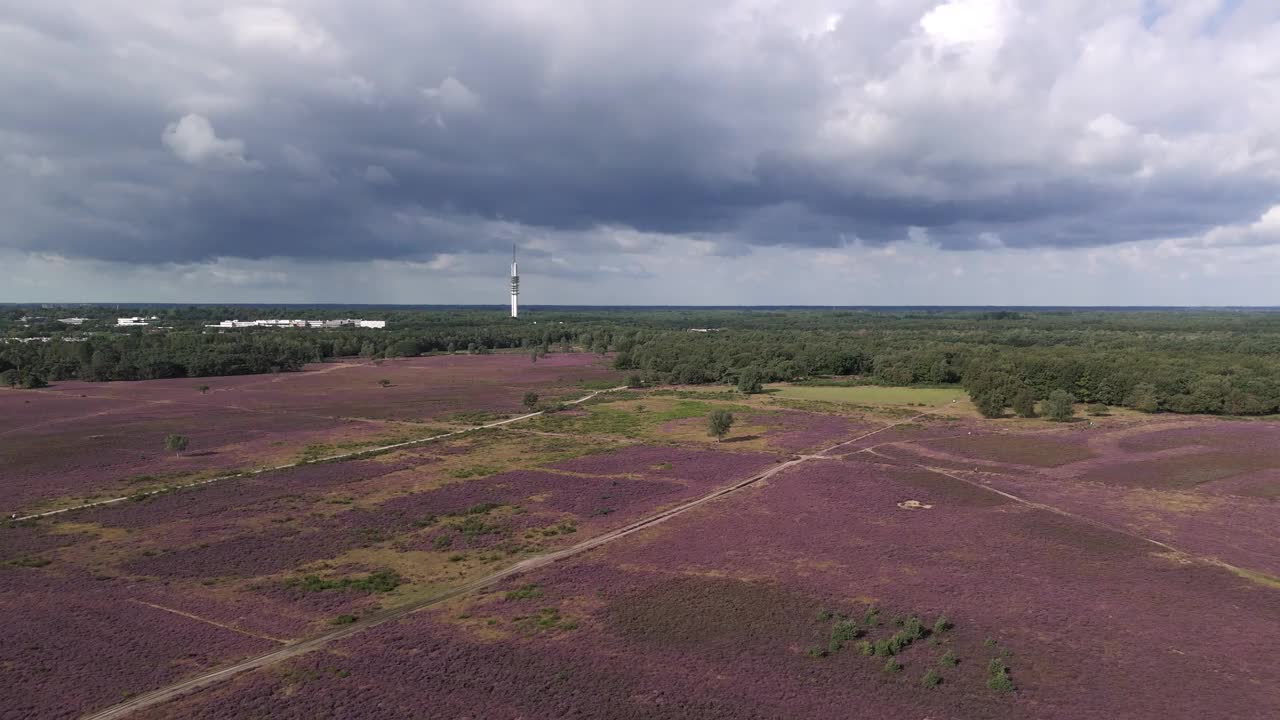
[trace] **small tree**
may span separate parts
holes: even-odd
[[[708,415],[708,426],[709,434],[716,437],[718,441],[722,441],[724,437],[728,434],[735,420],[734,416],[730,411],[722,409],[715,409]]]
[[[1105,416],[1109,415],[1109,410],[1107,405],[1102,403],[1090,403],[1086,409],[1087,413],[1091,416]]]
[[[754,394],[761,393],[763,390],[759,372],[756,368],[752,367],[744,370],[739,376],[737,387],[739,391],[745,394]]]
[[[210,386],[206,385],[196,385],[196,390],[203,395],[206,394],[210,391]]]
[[[1055,390],[1050,394],[1043,407],[1045,414],[1052,420],[1061,422],[1069,420],[1074,416],[1075,411],[1074,404],[1076,400],[1071,394],[1063,390]]]
[[[1137,410],[1147,413],[1154,413],[1160,411],[1160,400],[1155,386],[1147,383],[1141,383],[1135,386],[1128,399],[1127,404]]]
[[[632,389],[641,388],[644,386],[643,380],[639,374],[631,374],[627,381],[627,386]]]
[[[186,450],[189,445],[189,439],[187,436],[178,434],[168,434],[165,439],[165,449],[171,452],[180,453]]]
[[[1035,408],[1035,398],[1029,388],[1021,388],[1016,392],[1012,401],[1012,405],[1015,412],[1018,416],[1025,418],[1032,418],[1036,417]]]
[[[527,391],[522,398],[522,403],[525,408],[531,411],[537,407],[539,401],[539,397],[537,393],[532,391]]]
[[[983,417],[990,418],[998,418],[1003,416],[1006,405],[1006,399],[1002,394],[988,390],[971,393],[971,399]]]

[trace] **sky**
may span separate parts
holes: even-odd
[[[1280,4],[1267,0],[281,0],[0,0],[0,302],[274,302],[503,304],[512,244],[518,244],[524,304],[1076,305],[1280,305]]]

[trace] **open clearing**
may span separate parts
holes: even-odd
[[[869,386],[824,386],[770,385],[767,389],[778,397],[795,399],[869,405],[909,405],[937,407],[956,401],[967,400],[967,395],[961,389]]]
[[[1272,659],[1280,631],[1280,423],[1138,416],[1091,426],[973,419],[874,405],[950,403],[926,388],[792,388],[862,394],[814,413],[773,404],[771,396],[653,390],[614,392],[570,409],[475,433],[338,462],[314,463],[0,528],[0,609],[10,621],[1,638],[0,718],[75,718],[296,645],[302,649],[126,716],[157,719],[482,717],[687,718],[925,717],[1026,718],[1280,716],[1280,670]],[[460,427],[518,411],[527,388],[549,397],[583,396],[582,384],[614,377],[593,355],[552,356],[527,375],[528,358],[425,358],[335,369],[317,376],[236,378],[208,396],[164,381],[54,388],[51,393],[0,393],[4,402],[33,406],[30,423],[7,423],[4,438],[41,443],[3,447],[20,462],[0,475],[4,490],[41,503],[79,491],[116,489],[120,471],[166,474],[178,462],[142,441],[104,463],[80,437],[118,412],[130,423],[187,424],[233,466],[347,450],[394,432]],[[290,427],[265,444],[237,435],[232,404],[301,421],[342,422],[342,431]],[[740,418],[723,443],[706,436],[705,415],[719,407]],[[637,530],[633,524],[677,509],[681,513]],[[32,447],[57,447],[58,465]],[[397,618],[396,608],[426,608]],[[441,398],[431,409],[414,399]]]

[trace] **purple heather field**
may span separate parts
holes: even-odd
[[[401,717],[410,708],[433,716],[638,718],[671,717],[797,718],[843,716],[854,707],[858,717],[1064,718],[1095,717],[1268,717],[1280,712],[1280,670],[1272,660],[1280,614],[1273,590],[1207,564],[1172,557],[1138,538],[1026,505],[935,473],[881,464],[864,454],[852,460],[812,462],[784,472],[762,487],[705,507],[576,561],[520,576],[458,608],[441,609],[377,628],[271,671],[252,674],[161,708],[146,717],[231,718],[262,711],[288,696],[280,717]],[[831,624],[822,611],[861,617],[871,603],[886,617],[917,614],[928,623],[943,613],[955,627],[898,654],[904,671],[886,676],[882,660],[848,649],[823,657],[810,657],[807,648],[824,645]],[[986,665],[1002,656],[1017,690],[1003,695],[985,687]],[[922,690],[919,677],[933,667],[944,679],[938,689]],[[955,668],[937,663],[949,649],[961,658]],[[903,510],[904,500],[919,500],[930,509]],[[867,638],[881,637],[892,629],[864,627]]]
[[[530,389],[545,397],[584,395],[579,382],[615,379],[619,375],[589,354],[550,355],[533,365],[525,355],[430,357],[388,361],[380,366],[364,363],[335,363],[311,366],[303,373],[223,378],[190,378],[119,383],[60,382],[45,392],[0,390],[0,512],[23,512],[55,499],[130,494],[139,482],[181,481],[195,474],[224,472],[288,461],[306,445],[405,433],[406,427],[379,421],[424,421],[446,419],[451,413],[482,411],[503,414],[521,412],[521,396]],[[180,455],[165,452],[163,442],[167,434],[188,435],[191,448]],[[203,384],[211,389],[202,395],[195,387]],[[380,387],[382,378],[391,381],[391,387]]]
[[[752,443],[612,444],[551,433],[491,431],[371,457],[273,471],[0,529],[0,605],[12,626],[0,639],[0,718],[74,718],[127,697],[329,629],[340,615],[362,616],[594,537],[762,472],[783,461],[879,431],[640,532],[142,712],[135,718],[250,718],[862,718],[1005,719],[1280,717],[1280,667],[1273,658],[1280,635],[1280,423],[1125,415],[1070,423],[979,420],[964,413],[894,422],[772,408],[739,414]],[[0,392],[0,511],[102,492],[128,493],[140,474],[162,480],[295,459],[304,445],[393,436],[409,421],[473,424],[484,413],[517,414],[525,390],[550,398],[582,396],[581,382],[618,379],[596,356],[490,355],[324,364],[296,374],[131,383],[61,383],[45,392]],[[925,628],[890,661],[875,654],[913,615]],[[166,432],[190,434],[193,448],[181,457],[161,451]],[[353,582],[392,568],[401,585],[376,590]],[[1010,693],[987,687],[992,660],[1009,667]]]

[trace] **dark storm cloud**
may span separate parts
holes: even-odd
[[[0,104],[0,208],[10,220],[0,234],[0,248],[138,263],[189,262],[216,258],[428,259],[442,253],[500,251],[524,233],[591,252],[601,226],[716,239],[721,253],[759,245],[818,247],[895,242],[919,227],[944,248],[987,248],[991,235],[1013,247],[1089,246],[1202,233],[1216,226],[1251,222],[1276,201],[1275,139],[1258,121],[1251,70],[1225,60],[1225,46],[1259,37],[1250,5],[1212,15],[1213,37],[1171,25],[1172,11],[1144,24],[1141,3],[1050,3],[1023,11],[993,0],[893,3],[823,2],[623,3],[455,2],[281,3],[277,8],[238,3],[0,3],[0,28],[8,49],[0,61],[0,91],[19,101]],[[1194,93],[1219,78],[1207,99],[1223,111],[1206,114],[1174,84],[1151,86],[1144,106],[1123,91],[1151,79],[1126,53],[1158,52]],[[1078,47],[1086,41],[1114,53],[1109,68],[1081,64]]]

